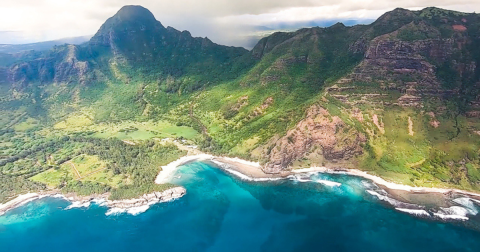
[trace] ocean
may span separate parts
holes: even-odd
[[[72,203],[58,198],[46,198],[31,202],[0,216],[0,251],[215,251],[390,251],[480,251],[480,232],[478,226],[477,205],[471,205],[467,221],[442,221],[438,219],[418,217],[398,210],[374,194],[369,193],[375,186],[366,180],[346,175],[311,174],[308,178],[258,182],[242,180],[214,167],[209,162],[193,162],[179,167],[172,182],[185,187],[188,193],[182,198],[175,201],[153,205],[146,212],[135,215],[125,214],[106,215],[108,209],[100,204],[92,204],[88,207],[65,209]]]

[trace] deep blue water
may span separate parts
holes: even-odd
[[[251,182],[242,181],[204,163],[196,162],[182,166],[177,173],[180,177],[172,181],[187,188],[187,195],[176,201],[154,205],[145,213],[135,216],[128,215],[106,216],[107,208],[94,205],[88,208],[64,210],[69,203],[60,199],[49,198],[35,201],[9,212],[0,218],[0,251],[213,251],[390,251],[480,251],[480,232],[461,223],[446,223],[418,218],[398,212],[366,193],[361,179],[343,175],[319,175],[323,179],[334,180],[343,184],[339,187],[331,187],[312,182],[303,183],[295,181]]]

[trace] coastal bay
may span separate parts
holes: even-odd
[[[368,180],[346,174],[310,173],[300,173],[290,177],[260,181],[242,179],[228,172],[211,161],[194,159],[178,166],[172,174],[171,182],[185,188],[188,192],[177,200],[153,205],[144,213],[137,215],[115,213],[105,216],[109,209],[100,203],[93,203],[88,207],[70,208],[64,199],[49,197],[27,203],[0,216],[0,241],[3,248],[18,251],[36,250],[63,251],[67,245],[71,251],[113,249],[117,251],[145,251],[153,249],[181,251],[296,251],[300,250],[309,251],[319,250],[328,251],[357,251],[361,250],[418,251],[448,249],[455,251],[474,251],[480,248],[478,240],[479,233],[473,226],[478,220],[477,216],[469,215],[469,220],[433,220],[398,210],[399,206],[393,206],[366,191],[381,193],[381,189]],[[182,237],[182,242],[178,242],[178,237]],[[70,235],[73,229],[76,235]]]
[[[393,183],[363,171],[352,169],[317,167],[290,170],[275,174],[266,174],[259,163],[236,158],[209,155],[198,150],[193,146],[186,146],[176,141],[172,141],[179,149],[187,152],[188,154],[162,167],[155,181],[158,184],[170,183],[175,180],[175,175],[178,168],[186,164],[199,161],[209,163],[214,167],[218,168],[242,180],[259,182],[295,179],[299,180],[317,173],[328,174],[340,174],[358,177],[369,180],[380,189],[382,194],[372,194],[394,206],[398,203],[407,205],[407,208],[399,208],[401,212],[405,212],[418,216],[418,211],[428,207],[436,209],[454,207],[458,205],[453,201],[457,198],[464,198],[472,204],[480,204],[480,194],[457,189],[439,188],[415,187]],[[110,194],[79,196],[72,193],[64,197],[58,190],[35,193],[35,192],[22,195],[0,206],[0,215],[10,210],[32,201],[46,197],[61,197],[70,201],[77,206],[87,206],[93,201],[99,201],[111,209],[109,213],[129,213],[138,214],[146,211],[151,205],[180,198],[187,192],[184,187],[175,187],[162,192],[154,192],[135,199],[109,201]],[[466,211],[460,211],[460,215],[444,213],[423,215],[437,220],[461,219],[468,220]],[[337,182],[321,181],[327,185],[340,186]],[[312,181],[307,179],[303,181]]]

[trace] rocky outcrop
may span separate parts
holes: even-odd
[[[186,194],[186,189],[182,187],[174,187],[161,192],[154,192],[149,194],[145,194],[139,198],[123,200],[108,200],[109,195],[108,193],[100,195],[90,196],[80,196],[74,195],[68,198],[59,193],[59,191],[55,191],[36,193],[30,193],[18,196],[18,197],[4,204],[0,204],[0,216],[13,209],[23,205],[31,201],[47,197],[54,197],[61,198],[74,202],[71,206],[67,207],[67,209],[78,207],[88,207],[91,202],[103,202],[103,204],[109,208],[113,208],[125,210],[148,206],[158,203],[171,201],[180,198]]]
[[[141,197],[133,199],[123,200],[118,200],[112,201],[110,200],[106,201],[106,205],[111,208],[117,208],[126,209],[130,208],[143,206],[150,205],[161,202],[165,202],[180,198],[186,194],[186,189],[182,187],[176,187],[160,192],[155,192],[148,194],[146,194]]]
[[[331,162],[335,162],[339,160],[346,160],[358,154],[362,153],[361,143],[366,141],[365,137],[350,126],[346,125],[339,117],[330,115],[327,110],[315,104],[307,110],[306,118],[299,122],[295,128],[287,132],[285,136],[275,142],[269,153],[269,161],[263,168],[264,172],[269,173],[278,173],[287,168],[296,160],[304,157],[312,148],[321,147],[321,153],[325,159]]]

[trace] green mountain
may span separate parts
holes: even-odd
[[[385,14],[371,24],[348,27],[340,23],[327,28],[310,28],[288,33],[275,33],[260,40],[252,50],[218,45],[206,38],[194,38],[187,32],[164,27],[145,7],[125,6],[104,24],[89,42],[81,45],[58,46],[47,52],[20,56],[0,55],[0,69],[2,144],[1,169],[5,182],[16,178],[12,191],[20,192],[24,188],[45,185],[49,167],[60,166],[75,154],[86,155],[87,160],[101,160],[117,176],[125,176],[109,188],[100,187],[99,181],[61,184],[75,191],[86,188],[124,193],[135,184],[143,192],[148,191],[155,168],[162,160],[149,163],[151,169],[141,169],[139,155],[152,158],[161,154],[172,158],[180,155],[171,146],[167,150],[152,139],[169,137],[182,139],[210,153],[242,157],[262,162],[265,173],[279,173],[291,169],[314,166],[361,169],[404,184],[480,190],[480,120],[480,103],[478,98],[480,47],[480,15],[431,8],[415,11],[396,9]],[[137,153],[120,166],[113,160],[119,156],[115,150],[123,147],[115,138],[139,145],[140,151],[131,146],[122,151]],[[45,147],[50,141],[54,147]]]

